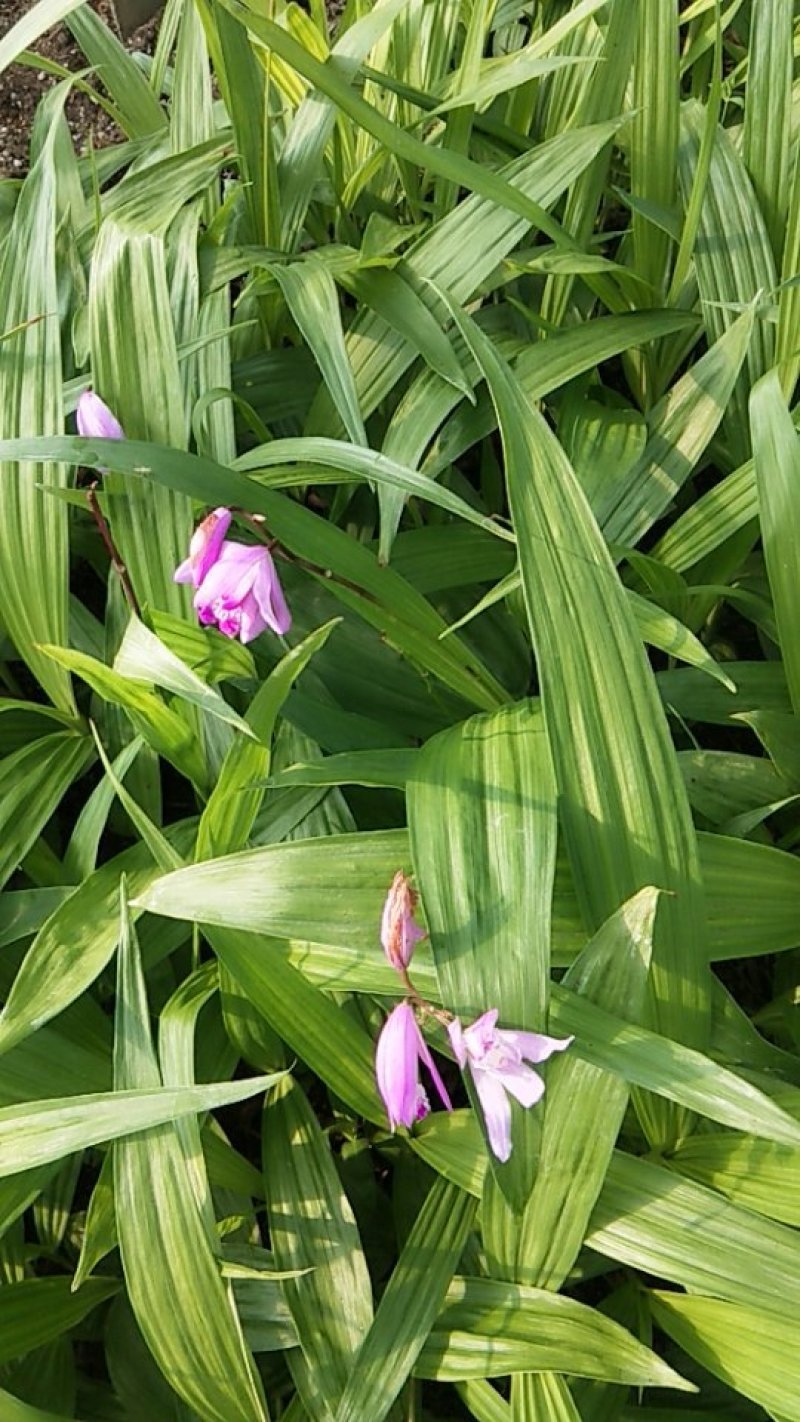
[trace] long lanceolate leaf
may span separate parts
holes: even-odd
[[[767,231],[749,176],[727,130],[718,127],[694,251],[694,260],[708,337],[716,341],[734,322],[738,307],[767,297],[776,285],[776,268]],[[733,456],[738,464],[750,453],[747,402],[750,387],[773,364],[774,330],[764,318],[757,320],[745,361],[722,426],[731,441]],[[682,117],[683,128],[679,167],[680,184],[688,199],[699,155],[704,114],[693,100],[685,106]]]
[[[206,1422],[267,1422],[268,1414],[254,1365],[247,1351],[231,1296],[219,1273],[206,1224],[199,1211],[181,1139],[168,1124],[115,1144],[114,1177],[117,1224],[126,1287],[140,1328],[156,1361],[173,1388]],[[159,1087],[160,1077],[150,1035],[145,986],[138,951],[123,897],[115,1052],[115,1085],[118,1089]]]
[[[800,450],[797,431],[786,408],[777,371],[773,371],[762,379],[753,390],[750,404],[755,469],[762,538],[790,696],[795,713],[800,713],[800,623],[798,619],[798,592],[800,588]]]
[[[359,1353],[336,1416],[336,1422],[359,1422],[367,1414],[375,1422],[383,1421],[422,1347],[444,1300],[446,1292],[465,1245],[474,1217],[474,1203],[466,1193],[440,1178],[435,1181],[413,1227],[378,1308],[375,1319]]]
[[[509,496],[518,538],[524,594],[539,665],[543,704],[560,795],[561,819],[579,897],[588,922],[597,926],[629,896],[649,883],[673,891],[660,908],[653,953],[652,974],[654,1019],[664,1034],[702,1046],[707,1030],[709,983],[704,958],[704,920],[697,849],[686,794],[652,676],[611,560],[567,459],[542,417],[530,406],[483,332],[461,315],[458,321],[487,377],[503,438]],[[656,1138],[674,1130],[660,1109],[647,1122]]]
[[[61,344],[59,325],[59,291],[56,264],[56,186],[55,143],[66,91],[55,91],[47,111],[49,129],[36,161],[22,189],[0,267],[0,330],[11,333],[0,360],[0,434],[5,437],[60,433],[63,427]],[[15,646],[55,704],[65,711],[75,711],[68,675],[40,652],[40,643],[67,643],[68,533],[66,505],[45,490],[64,488],[68,476],[64,466],[49,460],[40,464],[0,464],[3,515],[0,521],[0,604],[3,622]]]
[[[335,1412],[360,1347],[372,1321],[371,1286],[354,1216],[336,1171],[329,1144],[299,1086],[287,1077],[277,1088],[265,1111],[263,1142],[265,1185],[272,1247],[279,1269],[298,1272],[298,1277],[285,1280],[284,1293],[298,1331],[301,1352],[290,1354],[288,1360],[299,1392],[313,1422],[326,1422]]]

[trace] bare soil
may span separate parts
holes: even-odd
[[[40,70],[21,64],[16,64],[0,76],[0,177],[21,177],[27,169],[31,127],[36,107],[45,91],[57,80]],[[101,147],[120,138],[119,132],[101,108],[85,95],[75,92],[68,99],[66,113],[79,153],[90,147]],[[34,48],[38,54],[71,70],[86,69],[86,60],[65,25],[59,25],[43,35]],[[0,38],[31,8],[32,0],[0,0]],[[131,35],[125,42],[129,49],[151,52],[158,23],[157,17]],[[119,33],[110,0],[91,0],[92,7]]]

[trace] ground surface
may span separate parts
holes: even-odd
[[[21,176],[27,168],[31,124],[36,107],[43,93],[55,80],[38,69],[16,64],[0,76],[0,177]],[[69,121],[80,150],[91,144],[97,148],[117,136],[115,127],[101,109],[88,98],[76,93],[69,100],[67,110]],[[67,68],[79,70],[86,67],[85,59],[66,27],[61,24],[42,36],[35,46],[37,53]],[[0,0],[0,38],[31,8],[31,0]],[[150,49],[158,20],[136,30],[127,42],[129,49]],[[92,5],[104,19],[116,27],[112,9],[108,0],[91,0]]]

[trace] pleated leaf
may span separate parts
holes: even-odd
[[[272,1094],[265,1109],[263,1132],[264,1175],[271,1244],[278,1270],[305,1271],[284,1280],[283,1291],[298,1332],[303,1366],[295,1368],[295,1354],[286,1357],[304,1404],[314,1422],[326,1422],[335,1412],[373,1317],[371,1286],[354,1216],[333,1162],[330,1145],[299,1086],[287,1077]]]
[[[632,1385],[669,1387],[692,1391],[694,1387],[618,1325],[599,1312],[569,1298],[544,1291],[488,1279],[456,1278],[449,1288],[446,1304],[418,1359],[416,1375],[443,1380],[498,1376],[515,1372],[557,1371]]]
[[[752,392],[750,409],[760,525],[764,552],[788,687],[795,713],[800,714],[800,625],[798,607],[798,591],[800,587],[800,451],[797,432],[786,406],[776,370],[761,379]]]
[[[229,1289],[223,1282],[205,1223],[199,1211],[180,1137],[168,1124],[114,1144],[114,1185],[118,1234],[126,1288],[137,1322],[150,1350],[170,1385],[206,1422],[267,1422],[268,1414],[252,1359],[248,1353]],[[128,921],[123,889],[115,1044],[115,1089],[159,1090],[160,1076],[150,1036],[147,1001],[136,939]]]
[[[753,302],[776,287],[776,268],[763,216],[746,170],[728,130],[717,127],[707,183],[694,249],[694,261],[708,337],[715,342],[736,321],[736,307]],[[750,387],[773,364],[774,330],[766,320],[756,320],[747,354],[723,422],[737,462],[746,459],[750,451],[747,403]],[[682,139],[679,152],[679,180],[687,202],[702,140],[704,113],[697,101],[689,101],[682,110]]]
[[[570,1052],[555,1060],[550,1068],[538,1165],[534,1185],[521,1223],[515,1276],[517,1281],[555,1290],[562,1287],[584,1241],[588,1220],[602,1185],[629,1099],[625,1082],[586,1063]],[[605,924],[569,970],[562,986],[620,1016],[638,1018],[643,1006],[650,963],[658,895],[654,889],[643,889]]]
[[[59,325],[59,288],[56,264],[57,179],[55,149],[66,91],[63,87],[53,93],[47,107],[48,133],[21,191],[0,265],[0,331],[10,332],[0,363],[0,437],[61,434],[63,423],[61,344]],[[37,464],[0,464],[4,514],[0,523],[0,601],[3,623],[16,648],[55,705],[69,713],[75,709],[68,673],[42,654],[41,643],[67,643],[68,549],[68,507],[45,491],[65,489],[69,472],[57,462],[49,459]]]
[[[16,1283],[5,1283],[0,1293],[0,1362],[4,1363],[28,1353],[69,1330],[82,1321],[90,1311],[119,1291],[118,1281],[113,1279],[97,1279],[89,1281],[80,1296],[70,1292],[70,1280],[66,1277],[25,1279]]]
[[[679,1295],[658,1291],[649,1295],[654,1319],[687,1353],[709,1371],[786,1422],[797,1422],[800,1417],[800,1362],[798,1358],[796,1329],[792,1322],[747,1306],[695,1295]]]
[[[404,831],[379,831],[368,834],[337,835],[256,849],[191,866],[164,877],[137,899],[137,906],[171,917],[235,928],[242,928],[319,943],[377,943],[383,900],[397,868],[408,867],[408,841]]]
[[[442,1306],[449,1285],[464,1248],[475,1215],[475,1203],[468,1195],[440,1178],[433,1185],[413,1225],[379,1305],[374,1322],[362,1346],[336,1415],[336,1422],[360,1422],[367,1414],[375,1422],[382,1422],[410,1372]]]
[[[4,885],[20,864],[49,820],[64,795],[92,758],[91,742],[84,736],[59,731],[34,741],[30,745],[0,760],[0,886]]]

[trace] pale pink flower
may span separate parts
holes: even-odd
[[[457,1061],[462,1069],[469,1068],[484,1115],[490,1147],[499,1161],[506,1161],[512,1152],[510,1095],[524,1107],[531,1107],[540,1099],[545,1089],[543,1079],[525,1062],[538,1063],[545,1061],[552,1053],[565,1050],[575,1038],[557,1039],[533,1032],[496,1029],[498,1009],[490,1009],[464,1029],[457,1017],[448,1025],[448,1033]]]
[[[430,1106],[426,1092],[419,1079],[420,1061],[428,1069],[439,1096],[448,1111],[452,1109],[450,1099],[427,1044],[417,1023],[414,1011],[410,1003],[403,1001],[396,1006],[389,1015],[379,1036],[376,1053],[376,1076],[378,1088],[385,1105],[392,1131],[400,1124],[408,1128],[429,1113]]]
[[[418,896],[409,879],[402,870],[398,870],[388,891],[383,910],[381,925],[381,943],[390,965],[399,971],[407,969],[417,943],[426,937],[426,932],[414,921],[414,913],[418,900]]]

